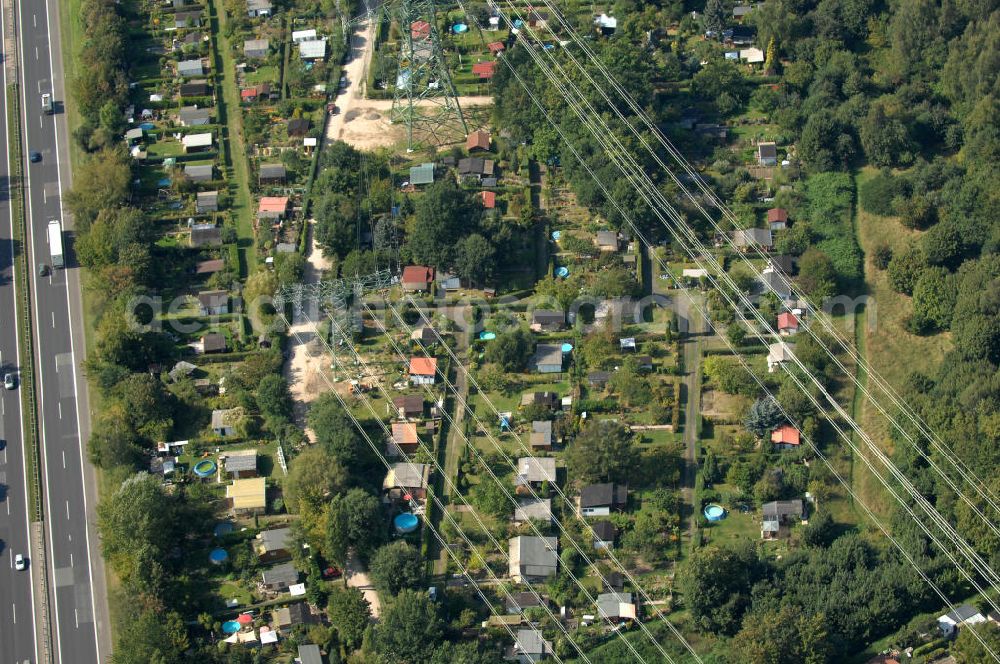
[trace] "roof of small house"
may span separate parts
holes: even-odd
[[[581,489],[580,504],[581,508],[611,506],[624,506],[627,502],[627,498],[628,488],[626,484],[602,483],[585,486]]]
[[[768,222],[787,222],[788,218],[788,211],[783,208],[770,208],[767,213],[767,218]]]
[[[400,487],[408,489],[417,488],[426,488],[429,475],[429,466],[424,464],[405,462],[400,462],[392,465],[386,476],[382,488],[389,489],[396,487]]]
[[[232,500],[234,509],[263,509],[266,504],[266,485],[265,478],[239,479],[233,480],[232,484],[226,487],[226,498]]]
[[[553,365],[557,364],[562,365],[562,350],[560,345],[552,344],[537,344],[536,349],[534,365]]]
[[[758,157],[763,158],[776,159],[777,155],[776,144],[773,142],[762,142],[758,144]]]
[[[392,422],[392,434],[393,442],[398,445],[416,445],[419,441],[416,426],[413,422]]]
[[[298,582],[299,575],[297,570],[291,562],[285,562],[262,571],[262,576],[263,582],[267,585],[290,585]],[[234,482],[249,482],[253,480],[237,480]],[[258,478],[262,483],[264,478]]]
[[[598,231],[595,235],[595,241],[598,247],[611,247],[617,251],[618,246],[618,238],[616,233],[612,231]]]
[[[733,242],[736,247],[746,247],[754,245],[767,246],[772,246],[772,237],[770,229],[750,228],[733,231]]]
[[[430,184],[434,182],[434,163],[430,162],[410,167],[410,184],[417,185]]]
[[[775,444],[800,445],[800,432],[795,427],[788,424],[784,424],[775,429],[771,434],[771,442]]]
[[[422,326],[411,331],[410,340],[417,341],[427,344],[435,342],[437,339],[437,335],[434,329],[428,326]]]
[[[289,527],[265,530],[259,533],[256,538],[258,542],[256,546],[259,553],[265,553],[273,551],[278,551],[287,550],[291,543],[291,537],[292,533]]]
[[[532,433],[546,433],[551,435],[552,431],[552,421],[548,420],[534,420],[531,425]]]
[[[202,79],[200,80],[192,80],[181,84],[179,89],[181,96],[201,96],[209,94],[210,90],[207,80]]]
[[[322,659],[319,646],[314,644],[306,644],[298,646],[298,658],[300,664],[322,664]]]
[[[216,409],[212,411],[211,418],[211,424],[212,428],[221,428],[225,426],[231,426],[233,419],[238,416],[240,409],[238,408],[231,408],[229,409]]]
[[[177,71],[182,75],[201,75],[204,71],[204,62],[199,58],[187,60],[177,62]]]
[[[749,5],[735,5],[732,12],[734,18],[738,18],[744,16],[748,14],[752,11],[752,7]]]
[[[265,196],[260,199],[259,210],[261,212],[267,212],[282,213],[288,210],[289,197],[271,197]]]
[[[591,526],[594,532],[595,539],[606,542],[611,542],[616,538],[618,531],[614,524],[606,520],[592,522]]]
[[[554,392],[548,391],[530,391],[522,394],[520,405],[525,406],[539,405],[547,407],[553,407],[558,401],[558,397]]]
[[[553,324],[561,324],[565,323],[566,317],[564,311],[543,309],[537,309],[532,312],[532,323],[544,325]]]
[[[244,53],[258,51],[266,51],[269,47],[269,39],[252,39],[244,41]]]
[[[558,537],[519,536],[509,539],[509,560],[511,573],[522,573],[529,576],[547,576],[555,572],[558,564]]]
[[[979,616],[980,619],[985,619],[978,608],[973,605],[967,604],[963,604],[954,610],[939,617],[938,620],[952,623],[956,625],[960,625],[965,622],[969,621]]]
[[[764,518],[782,518],[795,517],[801,519],[804,514],[802,499],[786,500],[774,501],[763,504],[762,511]]]
[[[419,395],[405,395],[396,397],[393,400],[393,405],[398,409],[402,409],[406,412],[423,412],[424,403],[423,398]]]
[[[794,351],[795,345],[793,344],[778,342],[769,346],[767,359],[769,363],[778,362],[783,362],[791,360],[794,356]]]
[[[191,242],[192,246],[201,246],[219,244],[221,243],[221,228],[210,224],[196,226],[191,229]]]
[[[480,129],[472,132],[468,135],[466,145],[467,150],[479,149],[486,150],[490,150],[491,140],[489,132]]]
[[[247,5],[249,10],[259,11],[263,10],[267,10],[271,9],[272,5],[270,0],[247,0]]]
[[[521,591],[523,592],[510,593],[506,601],[506,610],[510,613],[520,613],[525,609],[547,605],[547,600],[540,595],[531,592]]]
[[[761,49],[754,47],[745,49],[740,49],[738,53],[740,59],[745,61],[750,64],[764,63],[765,55]]]
[[[632,619],[636,619],[636,608],[634,602],[632,593],[624,593],[613,592],[598,595],[597,600],[598,611],[601,616],[605,618],[614,619],[627,618]]]
[[[777,316],[777,321],[779,330],[798,330],[799,322],[796,316],[790,312],[783,312]]]
[[[227,349],[227,343],[225,335],[215,332],[202,335],[202,348],[204,352],[223,351]]]
[[[592,384],[598,384],[605,383],[609,380],[611,376],[611,372],[607,371],[594,371],[587,374],[587,380]]]
[[[413,265],[404,267],[401,278],[402,283],[407,284],[425,284],[433,281],[435,272],[433,268],[425,266]]]
[[[239,450],[226,452],[225,457],[225,472],[229,473],[234,472],[239,472],[257,469],[257,457],[256,450],[251,449],[249,450]]]
[[[503,42],[498,41],[487,43],[488,50],[494,55],[501,52],[505,50],[505,46]]]
[[[317,39],[299,42],[300,59],[320,59],[325,57],[326,53],[326,39]]]
[[[409,365],[409,375],[434,376],[437,370],[437,359],[424,357],[411,357]]]
[[[295,625],[313,623],[313,615],[310,610],[307,602],[296,602],[296,603],[276,609],[273,614],[275,623],[278,627],[289,627]]]
[[[484,209],[494,209],[496,205],[496,193],[491,191],[481,191],[479,193]]]
[[[186,148],[199,147],[210,147],[213,143],[213,134],[207,131],[206,133],[190,134],[183,136],[182,143]]]
[[[194,178],[211,178],[214,174],[214,168],[212,164],[186,164],[184,170],[185,177]]]
[[[227,291],[223,290],[209,290],[207,291],[202,291],[197,294],[197,298],[201,306],[207,308],[214,308],[228,305],[229,295]]]
[[[312,40],[317,37],[317,31],[314,29],[307,29],[292,31],[292,41],[297,43],[303,41]]]
[[[552,517],[551,498],[540,499],[527,499],[523,500],[516,506],[514,514],[514,521],[521,522],[527,521],[530,519],[536,519],[542,521],[550,521]]]
[[[552,457],[522,457],[517,460],[518,478],[526,482],[545,482],[543,481],[555,482],[556,478],[556,459]]]
[[[769,261],[771,265],[775,270],[788,274],[792,274],[794,270],[794,261],[792,257],[788,255],[769,255]]]
[[[286,170],[284,165],[280,163],[275,163],[273,164],[261,164],[259,168],[260,172],[260,177],[265,178],[284,178],[286,174]]]
[[[217,203],[219,194],[218,190],[214,190],[210,191],[206,191],[198,192],[196,196],[197,203],[200,205],[211,204]]]
[[[515,653],[522,653],[529,656],[541,656],[553,653],[552,644],[544,639],[540,631],[533,629],[518,629],[515,645]]]
[[[211,108],[200,108],[196,106],[187,106],[182,108],[181,108],[178,114],[180,120],[185,123],[190,123],[201,120],[208,120],[211,116]]]

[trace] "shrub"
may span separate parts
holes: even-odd
[[[904,196],[906,188],[904,180],[894,176],[888,171],[882,171],[877,175],[865,181],[860,187],[859,194],[861,206],[868,212],[883,216],[888,216],[896,214],[894,199],[899,196]]]

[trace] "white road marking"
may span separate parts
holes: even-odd
[[[40,128],[44,129],[43,121],[41,116],[39,116],[39,122]]]
[[[4,502],[6,502],[6,506],[8,517],[10,514],[10,500],[8,497],[8,500]]]
[[[75,618],[76,628],[79,629],[78,610],[74,608],[74,614]]]
[[[5,415],[5,401],[0,401],[0,415]]]
[[[16,604],[12,602],[12,611],[13,623],[16,624]]]
[[[66,511],[66,516],[67,520],[70,520],[70,508],[69,501],[65,501]]]
[[[57,406],[59,419],[62,419],[62,415],[61,402],[57,402]]]
[[[12,549],[8,549],[9,553],[10,563],[11,568],[13,568],[13,553]]]
[[[39,58],[39,52],[38,47],[35,47],[35,52],[36,60],[40,59]]]
[[[63,450],[62,453],[62,460],[63,468],[66,469],[66,461],[65,450]]]
[[[72,567],[73,567],[73,555],[71,552],[69,555],[69,566]]]
[[[55,323],[54,310],[51,314],[52,320],[52,327],[54,328],[56,327]]]

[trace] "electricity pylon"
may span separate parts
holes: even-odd
[[[436,9],[434,0],[395,0],[389,9],[401,32],[402,41],[397,60],[398,64],[393,90],[393,103],[389,119],[394,123],[405,123],[407,130],[407,149],[411,152],[415,148],[414,129],[434,135],[457,122],[461,126],[464,137],[468,131],[440,44],[440,37],[436,25]]]

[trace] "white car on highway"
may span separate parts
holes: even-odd
[[[26,569],[27,563],[22,553],[15,556],[14,563],[15,569],[21,571]]]

